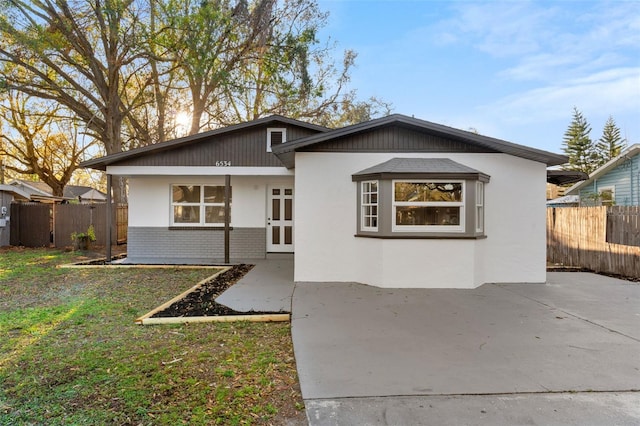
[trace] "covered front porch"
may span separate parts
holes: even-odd
[[[294,181],[292,173],[287,170],[244,170],[242,175],[236,168],[225,168],[226,175],[220,175],[221,170],[206,170],[207,174],[199,174],[206,171],[180,168],[181,170],[164,170],[162,175],[145,174],[143,170],[108,170],[115,176],[126,176],[129,181],[128,263],[147,264],[224,264],[237,263],[247,259],[266,259],[268,253],[294,253]]]

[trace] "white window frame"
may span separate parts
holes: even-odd
[[[478,181],[476,183],[476,191],[475,196],[476,200],[475,217],[476,226],[475,227],[476,232],[484,232],[484,182]]]
[[[226,203],[207,203],[204,201],[205,187],[220,187],[224,188],[224,184],[206,183],[205,184],[199,183],[190,183],[186,184],[180,183],[173,183],[169,185],[170,197],[170,226],[177,227],[224,227],[224,223],[206,223],[206,207],[224,207]],[[173,199],[173,188],[176,186],[196,186],[200,187],[200,198],[199,202],[183,203],[176,203]],[[180,207],[185,206],[199,207],[199,215],[200,221],[196,223],[194,222],[187,223],[175,222],[174,207]],[[230,216],[233,217],[231,214],[231,202],[230,205]]]
[[[361,195],[360,205],[361,215],[361,231],[378,231],[379,211],[379,190],[380,186],[377,180],[360,181]],[[367,217],[375,220],[376,226],[367,226],[365,225]],[[376,214],[366,214],[367,207],[376,208]],[[371,201],[372,195],[376,194],[376,198],[375,202]],[[371,191],[371,187],[375,184],[375,191]],[[366,202],[367,194],[369,197],[369,202]],[[369,190],[364,190],[366,186]]]
[[[394,179],[392,182],[392,232],[431,232],[454,233],[465,232],[466,188],[465,180],[449,179],[444,180],[440,179]],[[396,183],[450,183],[461,184],[462,202],[397,202],[395,199],[395,193]],[[396,207],[401,207],[404,206],[433,207],[458,207],[460,214],[459,225],[417,225],[413,226],[407,225],[397,225],[396,220],[397,216],[396,211]]]
[[[598,188],[598,198],[599,202],[598,204],[602,206],[611,206],[615,205],[615,186],[604,186]],[[611,200],[607,200],[606,202],[603,202],[602,194],[603,192],[607,192],[610,191],[611,193]]]
[[[267,131],[267,146],[266,148],[267,152],[272,152],[272,148],[271,143],[272,133],[282,133],[282,143],[285,143],[287,139],[286,136],[286,128],[268,128]]]

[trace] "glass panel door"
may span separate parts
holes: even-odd
[[[294,203],[293,190],[292,186],[270,186],[268,189],[268,198],[267,203],[268,207],[267,216],[267,252],[294,252]]]

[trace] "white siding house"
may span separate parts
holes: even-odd
[[[585,206],[602,205],[635,206],[640,205],[640,144],[634,144],[592,173],[587,180],[577,183],[565,192],[569,195],[579,195],[580,204]]]

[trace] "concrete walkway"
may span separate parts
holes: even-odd
[[[293,300],[292,333],[301,386],[310,425],[366,424],[640,424],[640,285],[588,273],[550,273],[547,284],[486,285],[474,290],[381,289],[353,283],[298,283]]]
[[[294,289],[293,272],[293,256],[289,254],[270,254],[268,259],[248,261],[244,263],[256,265],[243,278],[218,297],[215,301],[237,311],[244,312],[252,311],[271,312],[291,312],[291,300]]]

